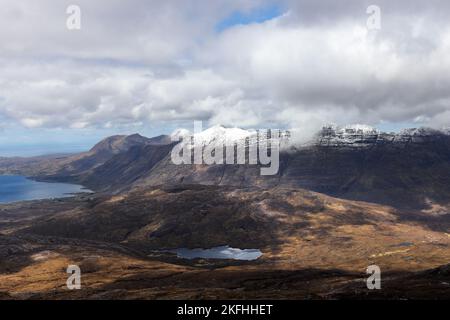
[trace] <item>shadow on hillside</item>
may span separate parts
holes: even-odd
[[[383,274],[381,290],[369,290],[366,284],[367,274],[353,273],[337,269],[304,269],[291,271],[281,270],[254,271],[242,270],[225,270],[221,269],[205,272],[193,272],[177,273],[169,276],[159,277],[148,274],[137,275],[117,280],[100,288],[108,297],[108,291],[113,299],[115,292],[121,292],[122,298],[127,296],[126,292],[133,291],[132,295],[137,295],[143,299],[155,297],[145,295],[151,292],[158,292],[158,299],[170,298],[181,292],[185,293],[184,298],[189,299],[330,299],[448,299],[450,295],[450,288],[448,284],[450,277],[448,266],[443,266],[436,269],[416,273],[397,271]]]

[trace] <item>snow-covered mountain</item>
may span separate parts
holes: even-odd
[[[296,144],[297,139],[291,139],[291,132],[296,132],[295,128],[291,131],[281,130],[246,130],[239,128],[229,128],[219,125],[214,126],[198,133],[193,133],[185,129],[178,129],[170,136],[174,142],[183,139],[185,143],[190,143],[204,146],[213,144],[226,146],[245,143],[249,145],[255,144],[264,140],[271,135],[280,139],[280,145],[282,149],[305,147],[316,145],[334,147],[363,147],[375,144],[398,143],[422,143],[443,135],[450,135],[450,128],[439,130],[428,128],[417,128],[405,129],[397,133],[393,133],[383,132],[371,126],[360,124],[342,126],[327,125],[311,139],[301,145]]]
[[[272,176],[261,176],[260,169],[264,166],[259,164],[215,164],[207,166],[174,163],[172,156],[174,145],[169,136],[140,140],[135,135],[119,139],[134,142],[118,149],[116,138],[109,138],[97,145],[92,152],[53,159],[49,158],[19,159],[0,159],[0,172],[26,175],[48,180],[74,182],[82,184],[93,190],[118,192],[126,189],[144,186],[195,184],[253,187],[269,186],[296,187],[346,198],[401,206],[422,205],[425,197],[439,201],[449,201],[450,180],[448,174],[450,167],[450,136],[448,131],[421,128],[404,130],[398,133],[385,133],[367,126],[355,125],[342,127],[326,126],[307,146],[295,144],[295,135],[292,136],[292,148],[287,152],[279,152],[279,172]],[[203,144],[239,142],[256,136],[257,131],[217,126],[196,133],[195,138]],[[189,142],[192,134],[185,130],[178,130],[175,134]],[[106,152],[112,144],[114,152]],[[288,136],[288,131],[280,134]]]
[[[220,145],[231,145],[237,143],[244,143],[247,138],[252,139],[250,140],[256,139],[258,133],[254,130],[246,130],[238,128],[226,128],[220,125],[216,125],[201,132],[193,135],[194,141],[195,144],[208,145],[212,143]]]
[[[278,130],[274,129],[270,130],[254,130],[256,129],[245,130],[237,127],[229,128],[220,125],[216,125],[203,131],[194,134],[185,129],[178,129],[172,133],[171,138],[175,141],[182,139],[186,142],[191,142],[196,146],[200,145],[204,146],[213,144],[217,145],[228,146],[236,144],[247,144],[249,145],[266,140],[270,137],[272,137],[280,139],[280,143],[286,143],[289,139],[290,133],[287,131]]]
[[[312,143],[323,146],[342,147],[342,146],[355,147],[360,147],[369,146],[375,144],[398,143],[421,143],[436,139],[444,135],[449,135],[450,131],[431,129],[433,128],[417,128],[405,129],[397,133],[382,132],[370,126],[364,125],[349,125],[344,127],[332,126],[324,126]]]

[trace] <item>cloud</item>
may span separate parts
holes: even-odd
[[[14,2],[0,0],[0,121],[13,121],[26,127],[67,128],[111,128],[125,126],[165,125],[188,120],[205,120],[211,123],[249,127],[299,127],[305,134],[325,123],[415,123],[439,127],[449,124],[450,78],[450,24],[444,15],[450,4],[444,1],[418,2],[398,2],[378,1],[382,11],[381,31],[369,31],[366,27],[366,2],[348,0],[344,5],[335,1],[280,1],[275,4],[283,14],[242,24],[231,24],[217,32],[217,26],[237,12],[249,17],[256,11],[274,4],[270,1],[130,1],[78,1],[82,11],[82,30],[69,32],[65,27],[67,1],[28,1]]]

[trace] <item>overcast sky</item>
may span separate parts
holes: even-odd
[[[46,145],[57,149],[63,145],[82,148],[109,134],[138,132],[148,135],[168,133],[178,127],[192,127],[192,120],[205,120],[209,125],[218,124],[248,128],[300,128],[305,135],[326,123],[346,124],[363,123],[390,130],[406,127],[426,125],[438,128],[450,125],[450,1],[365,1],[305,0],[253,1],[221,0],[208,1],[90,0],[0,0],[0,151],[23,146]],[[81,8],[81,30],[67,30],[67,7],[73,3]],[[381,8],[381,30],[368,30],[366,8],[373,4]]]

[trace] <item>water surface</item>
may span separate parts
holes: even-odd
[[[75,193],[84,192],[91,192],[80,185],[65,183],[59,183],[39,182],[31,180],[23,176],[17,175],[0,175],[0,203],[7,203],[20,201],[33,200],[47,199],[69,197]]]
[[[262,252],[257,249],[244,249],[232,248],[228,246],[221,246],[219,247],[215,247],[208,249],[193,249],[181,248],[172,250],[171,252],[176,253],[179,258],[190,259],[200,258],[209,259],[223,259],[246,260],[255,260],[262,256]]]

